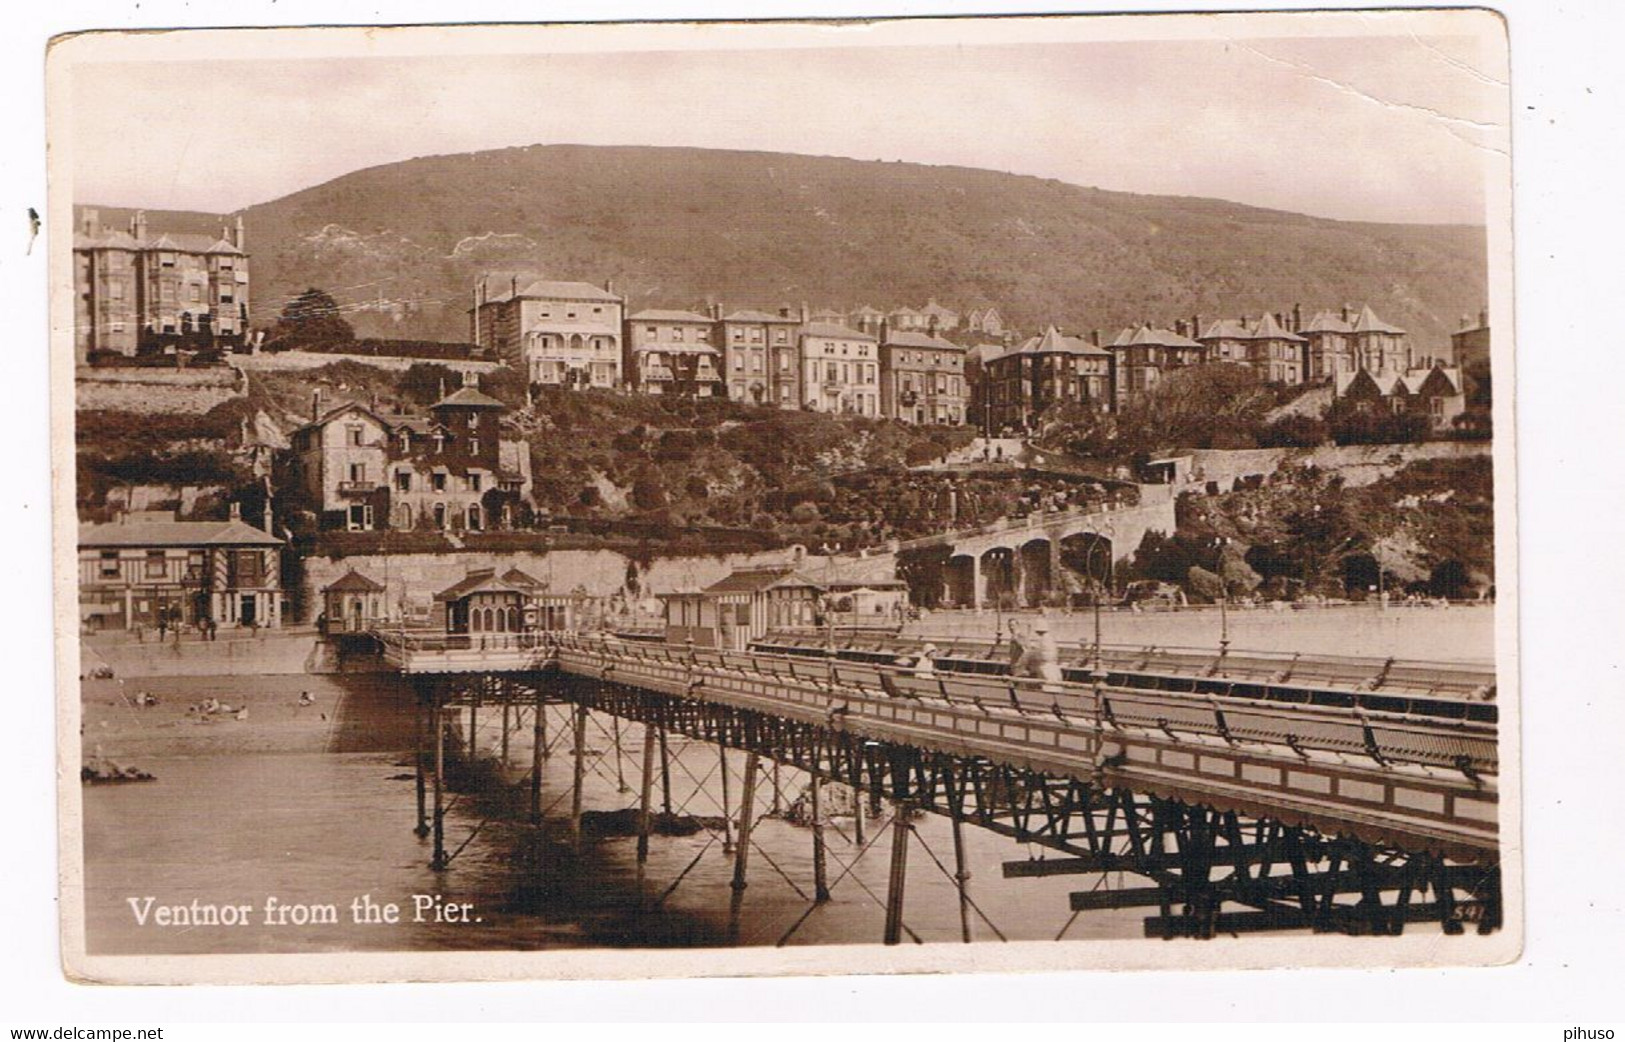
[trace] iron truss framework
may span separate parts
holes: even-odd
[[[564,672],[549,662],[537,673],[420,675],[412,678],[423,707],[511,702],[566,704],[742,750],[865,793],[875,806],[884,798],[1045,849],[1045,856],[1004,863],[1008,879],[1070,874],[1099,876],[1096,888],[1071,894],[1073,913],[1139,907],[1156,910],[1143,922],[1146,936],[1168,939],[1283,930],[1397,936],[1409,923],[1438,923],[1447,934],[1460,934],[1470,925],[1483,935],[1501,928],[1504,916],[1500,864],[1493,856],[1465,857],[1459,852],[1403,849],[1143,792],[1100,778],[1062,776],[990,760],[866,738],[843,730],[838,718],[819,723]],[[1108,873],[1138,876],[1149,884],[1107,889]]]

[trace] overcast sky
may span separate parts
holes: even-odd
[[[1219,37],[1165,42],[978,43],[850,46],[806,29],[802,49],[634,50],[605,53],[545,53],[175,61],[96,62],[73,65],[69,119],[75,202],[224,212],[275,198],[361,168],[422,155],[544,143],[672,145],[777,151],[982,167],[1131,192],[1207,196],[1329,217],[1360,220],[1484,223],[1484,162],[1503,146],[1507,104],[1499,43],[1474,37],[1391,35],[1323,39]]]

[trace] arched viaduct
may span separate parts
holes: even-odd
[[[908,548],[946,547],[948,555],[942,569],[940,605],[953,607],[1036,607],[1048,603],[1052,596],[1089,588],[1093,584],[1112,586],[1116,563],[1133,555],[1149,530],[1170,534],[1176,529],[1173,490],[1169,485],[1141,485],[1138,504],[1130,506],[1101,505],[1088,509],[1035,514],[968,532],[954,532],[911,542]]]

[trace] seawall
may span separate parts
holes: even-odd
[[[232,368],[186,369],[121,369],[80,367],[75,374],[76,408],[97,409],[145,413],[205,413],[222,403],[246,394],[246,381],[241,373]]]

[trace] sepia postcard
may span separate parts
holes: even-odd
[[[47,60],[63,972],[98,983],[249,983],[1057,970],[1506,964],[1522,950],[1508,37],[1491,11],[1413,11],[89,32],[55,39]]]

